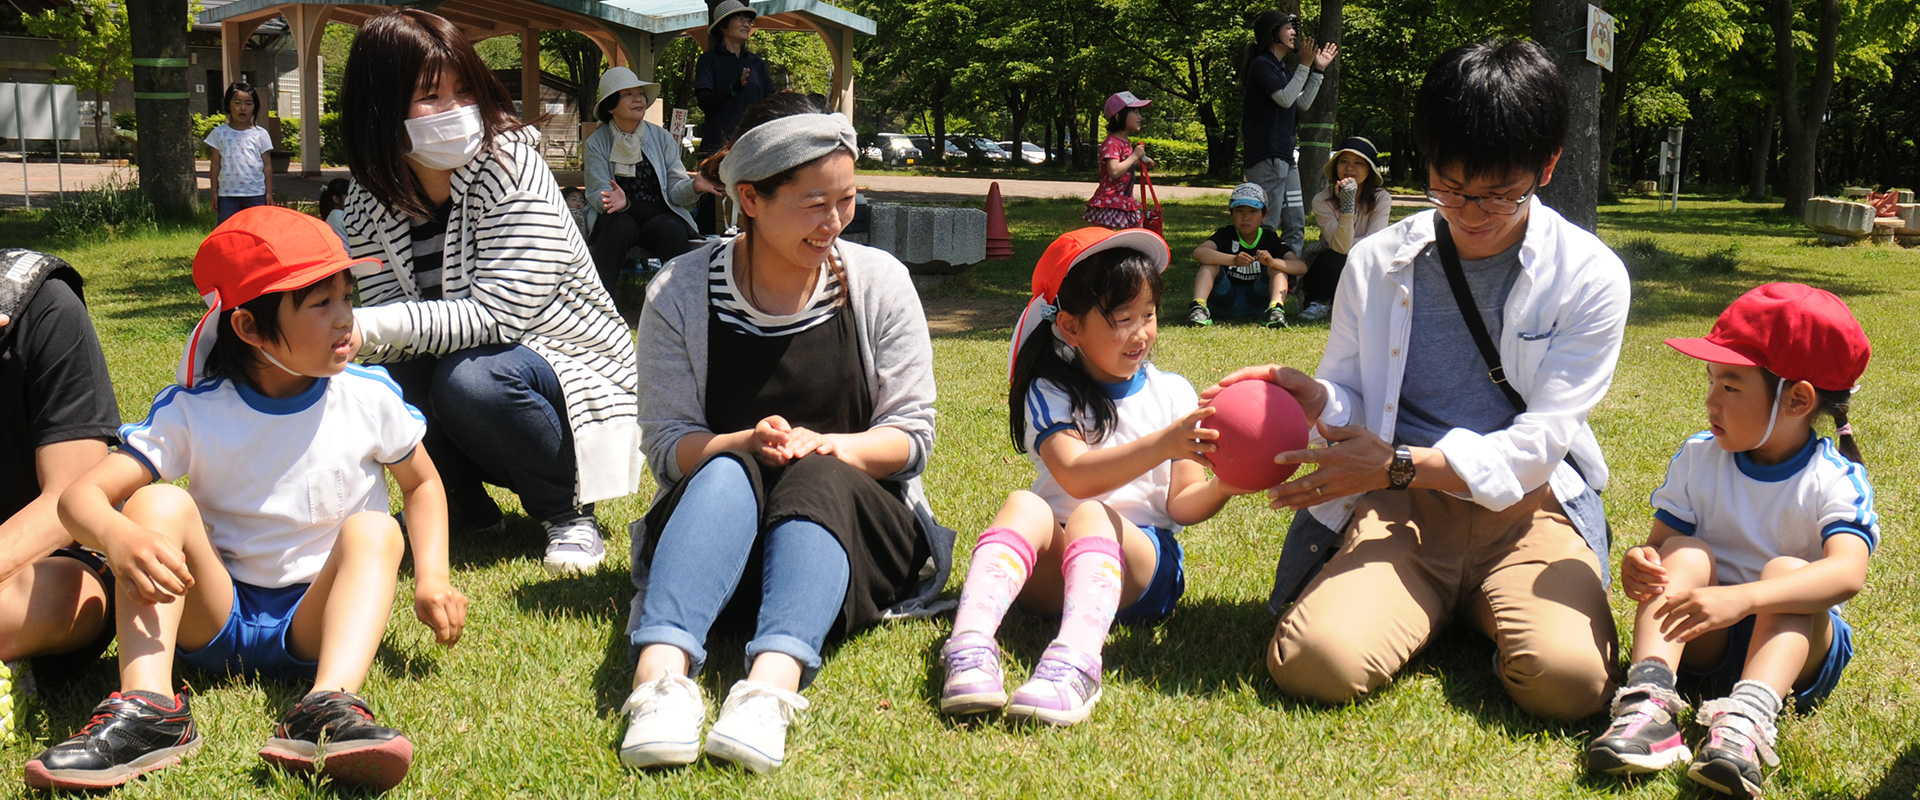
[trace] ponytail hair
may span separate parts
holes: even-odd
[[[1070,413],[1091,417],[1091,430],[1080,430],[1088,444],[1100,443],[1111,432],[1116,420],[1116,405],[1104,385],[1076,363],[1076,354],[1055,336],[1056,319],[1043,320],[1020,346],[1014,364],[1012,381],[1008,397],[1010,436],[1017,451],[1026,453],[1026,400],[1035,380],[1046,380],[1059,387],[1069,398]],[[1164,292],[1164,281],[1152,256],[1124,246],[1094,253],[1069,270],[1063,279],[1054,302],[1059,312],[1082,318],[1094,312],[1110,319],[1111,311],[1130,302],[1144,289],[1150,292],[1156,307]]]
[[[1833,418],[1836,429],[1835,440],[1840,453],[1856,464],[1865,464],[1849,421],[1851,390],[1826,390],[1815,387],[1819,411]]]

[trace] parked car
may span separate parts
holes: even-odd
[[[1021,159],[1028,164],[1039,165],[1044,163],[1048,160],[1048,155],[1045,149],[1032,141],[1022,141],[1020,153]],[[1011,141],[997,142],[1002,148],[1011,151],[1013,145]]]
[[[866,139],[862,146],[862,156],[867,159],[880,162],[892,166],[904,166],[918,163],[923,157],[922,150],[914,146],[906,135],[898,133],[878,133]]]
[[[969,134],[962,134],[951,138],[971,155],[976,154],[987,161],[997,163],[1008,163],[1012,157],[1010,153],[995,142],[985,137]]]
[[[950,160],[964,160],[967,156],[967,152],[956,143],[954,136],[949,135],[945,140],[944,156]],[[912,144],[924,153],[930,153],[933,149],[933,136],[912,136],[911,140]]]

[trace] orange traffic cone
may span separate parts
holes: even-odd
[[[999,185],[997,181],[992,183],[986,201],[987,224],[986,243],[986,260],[1006,260],[1012,258],[1013,252]]]

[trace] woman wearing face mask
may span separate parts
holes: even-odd
[[[356,310],[365,361],[384,365],[429,423],[426,446],[442,472],[454,533],[497,529],[502,513],[482,487],[482,481],[510,488],[549,536],[543,565],[554,574],[594,570],[606,556],[591,504],[634,492],[640,476],[636,357],[632,339],[595,272],[585,243],[536,145],[538,132],[513,118],[510,97],[460,32],[442,17],[416,10],[403,10],[368,20],[353,41],[341,94],[346,151],[355,182],[345,206],[348,249],[354,258],[377,257],[383,264],[358,276],[363,307]]]

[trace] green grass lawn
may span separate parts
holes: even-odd
[[[620,769],[615,754],[629,673],[622,634],[628,600],[626,523],[642,514],[651,484],[639,496],[598,506],[614,555],[598,575],[553,580],[539,568],[540,528],[522,516],[498,539],[454,542],[455,582],[473,601],[465,640],[446,650],[410,614],[406,585],[365,691],[384,721],[406,730],[418,748],[412,774],[392,797],[878,796],[901,797],[1707,797],[1677,772],[1630,783],[1584,776],[1580,751],[1602,719],[1562,725],[1525,718],[1506,698],[1489,666],[1491,643],[1461,631],[1447,634],[1375,697],[1344,708],[1315,707],[1279,696],[1261,664],[1273,621],[1263,606],[1286,519],[1246,498],[1183,534],[1190,588],[1177,613],[1160,626],[1116,629],[1106,652],[1107,694],[1091,721],[1070,730],[1042,730],[939,716],[936,656],[947,620],[885,624],[831,650],[781,773],[763,778],[707,765],[645,775]],[[1885,533],[1864,592],[1847,606],[1859,651],[1840,687],[1819,712],[1782,721],[1782,766],[1767,779],[1770,798],[1919,797],[1920,773],[1920,556],[1907,538],[1917,492],[1913,403],[1920,393],[1913,308],[1920,299],[1920,250],[1818,247],[1801,227],[1760,206],[1698,198],[1675,216],[1644,200],[1602,208],[1602,238],[1635,254],[1634,308],[1613,390],[1592,417],[1616,477],[1606,496],[1618,553],[1647,535],[1648,497],[1681,439],[1704,426],[1702,368],[1661,344],[1665,337],[1704,335],[1717,313],[1747,287],[1783,279],[1831,288],[1853,306],[1876,346],[1853,416],[1873,475]],[[28,212],[0,216],[5,243],[59,252],[89,277],[88,296],[128,420],[138,418],[170,377],[184,337],[203,309],[188,279],[198,231],[160,232],[121,240],[47,241]],[[1009,490],[1026,487],[1033,473],[1006,441],[1005,327],[935,338],[941,435],[926,481],[938,517],[961,532],[961,556]],[[301,686],[187,674],[207,744],[197,758],[121,789],[123,797],[324,796],[336,789],[269,769],[253,755]],[[1183,254],[1227,218],[1218,203],[1166,204],[1174,251],[1156,363],[1201,385],[1242,364],[1276,361],[1312,368],[1327,339],[1324,324],[1273,332],[1247,323],[1179,327],[1195,267]],[[934,291],[945,298],[1024,301],[1031,266],[1055,233],[1078,224],[1079,202],[1010,202],[1016,259],[983,265]],[[0,749],[0,797],[20,793],[23,762],[83,724],[91,707],[116,685],[112,662],[103,659],[78,680],[45,690],[17,742]],[[1015,614],[1002,631],[1021,680],[1053,632],[1039,620]],[[706,691],[715,699],[741,674],[739,639],[715,641]],[[1615,589],[1614,608],[1625,634],[1630,605]]]

